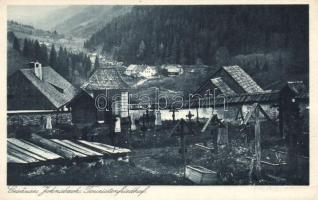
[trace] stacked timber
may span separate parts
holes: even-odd
[[[47,139],[42,137],[35,134],[32,134],[28,140],[24,139],[8,138],[7,141],[7,147],[8,151],[7,156],[7,160],[8,164],[21,164],[25,165],[30,164],[41,164],[50,162],[55,161],[68,161],[76,159],[86,159],[107,158],[111,157],[113,158],[124,157],[131,152],[129,149],[117,147],[109,145],[96,142],[91,142],[83,140],[71,140]]]

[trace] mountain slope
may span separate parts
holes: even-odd
[[[308,73],[308,6],[263,6],[134,6],[131,12],[123,16],[115,18],[102,29],[93,34],[91,38],[84,43],[87,49],[102,45],[104,52],[111,55],[115,58],[128,64],[132,63],[151,64],[176,63],[185,64],[202,64],[218,66],[233,64],[239,64],[250,73],[259,75],[264,72],[275,75],[277,79],[286,73]]]
[[[25,24],[31,25],[37,28],[45,30],[54,31],[78,37],[86,38],[103,27],[115,17],[126,14],[131,10],[131,6],[96,5],[73,5],[69,6],[10,6],[8,10],[8,19],[16,21]]]
[[[131,7],[129,6],[86,6],[72,16],[54,26],[52,29],[59,31],[57,32],[68,34],[73,36],[86,38],[90,36],[95,32],[103,27],[115,17],[126,14],[130,11]]]

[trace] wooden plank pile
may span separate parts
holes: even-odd
[[[112,158],[128,156],[126,155],[131,152],[129,149],[117,147],[96,142],[91,142],[83,140],[71,140],[47,139],[39,136],[33,133],[30,138],[26,139],[8,138],[7,141],[7,164],[42,164],[50,162],[59,161],[67,161],[75,159],[92,159],[106,157],[114,157]]]

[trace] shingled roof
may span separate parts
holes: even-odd
[[[222,93],[223,94],[227,96],[234,95],[236,94],[223,80],[221,77],[219,77],[211,79],[212,84],[216,86]]]
[[[116,68],[113,67],[109,68],[100,68],[96,69],[87,82],[82,85],[83,90],[96,90],[115,89],[125,89],[129,88],[128,84],[124,81],[123,80]]]
[[[34,74],[34,70],[32,69],[20,69],[20,70],[25,77],[44,95],[56,108],[59,108],[64,105],[68,102],[73,98],[74,98],[78,91],[75,87],[59,74],[50,67],[42,67],[42,80],[41,80]]]
[[[238,84],[248,93],[255,93],[264,92],[264,91],[249,75],[240,67],[236,65],[232,66],[224,66],[223,68]]]

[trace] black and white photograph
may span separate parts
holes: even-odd
[[[309,16],[310,6],[306,4],[284,4],[190,5],[140,5],[134,4],[90,5],[88,1],[86,5],[27,5],[8,5],[6,24],[6,50],[7,65],[2,67],[6,72],[6,129],[3,135],[6,147],[6,185],[11,186],[92,186],[126,185],[139,186],[309,186],[311,182],[310,171],[310,129],[309,116],[311,105],[309,101]]]

